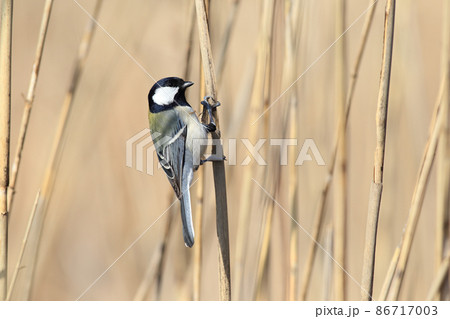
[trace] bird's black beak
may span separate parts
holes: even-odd
[[[182,86],[183,89],[185,89],[193,85],[194,83],[190,81],[185,81],[183,85]]]

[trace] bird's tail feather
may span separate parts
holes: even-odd
[[[189,189],[186,189],[183,193],[180,199],[181,207],[181,214],[183,230],[183,234],[185,245],[188,247],[192,247],[194,244],[194,229],[193,225],[191,207]]]

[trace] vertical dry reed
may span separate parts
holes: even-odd
[[[334,147],[331,156],[330,164],[328,173],[321,191],[320,196],[315,214],[313,229],[311,235],[313,239],[310,244],[302,276],[302,283],[300,289],[300,294],[299,299],[304,300],[306,299],[311,277],[315,255],[317,250],[317,244],[322,228],[325,211],[325,206],[331,183],[333,179],[337,153],[339,142],[339,134],[336,133]],[[346,101],[346,115],[343,119],[345,122],[343,126],[346,130],[357,81],[360,67],[364,51],[366,47],[369,32],[371,28],[376,7],[378,0],[370,0],[369,9],[362,29],[360,43],[356,59],[352,71]]]
[[[139,285],[133,298],[134,301],[144,301],[150,293],[153,287],[155,282],[156,272],[158,261],[162,259],[161,251],[160,247],[157,247],[152,256],[146,270],[143,278]]]
[[[293,220],[290,224],[290,260],[289,291],[288,300],[293,301],[298,299],[298,291],[299,257],[299,229]],[[295,159],[293,154],[289,161],[291,167],[290,178],[291,176],[289,194],[290,209],[293,219],[299,220],[299,213],[298,182],[298,173],[295,169]],[[292,139],[300,134],[297,134],[298,129],[296,121],[296,106],[291,106],[292,110],[291,115],[291,131],[290,135]]]
[[[26,136],[32,108],[34,100],[36,86],[39,73],[42,56],[50,18],[53,2],[53,0],[46,0],[39,33],[38,42],[35,54],[35,59],[34,61],[27,94],[22,118],[18,141],[14,158],[14,161],[11,168],[11,175],[8,193],[8,206],[9,210],[11,212],[15,193],[16,183],[20,167],[23,149]]]
[[[273,0],[265,0],[262,5],[262,10],[258,43],[257,54],[252,93],[249,104],[249,114],[247,123],[254,123],[263,111],[265,82],[268,57],[270,54],[270,40],[272,36],[272,25],[274,2]],[[243,173],[241,192],[240,196],[239,218],[237,234],[237,242],[235,262],[235,289],[237,296],[236,300],[240,300],[242,296],[242,285],[244,278],[244,262],[247,251],[248,233],[250,221],[250,212],[253,190],[252,177],[257,170],[255,165],[250,165]],[[254,144],[261,133],[260,125],[250,125],[248,135],[248,139]]]
[[[449,212],[450,208],[450,1],[444,1],[443,19],[442,58],[442,64],[443,82],[446,87],[443,94],[442,106],[443,118],[444,118],[439,138],[437,170],[437,198],[436,237],[435,267],[438,273],[442,268],[441,264],[443,260],[445,252],[445,248],[450,244]],[[450,277],[448,276],[443,280],[447,280],[449,284],[440,286],[443,288],[436,295],[436,300],[446,300],[450,299]]]
[[[23,272],[27,278],[26,284],[20,294],[19,299],[28,299],[30,295],[38,254],[37,254],[39,247],[42,230],[44,224],[49,203],[52,195],[54,183],[56,178],[63,147],[66,129],[73,103],[73,98],[76,92],[92,41],[95,28],[95,21],[90,19],[79,45],[77,58],[75,62],[75,66],[73,71],[69,88],[64,100],[57,128],[41,188],[41,195],[37,205],[35,218],[36,222],[32,227],[30,238],[26,247],[30,262],[28,266]],[[97,0],[92,18],[97,19],[103,0]]]
[[[367,221],[365,246],[363,264],[363,270],[361,288],[361,300],[372,300],[374,268],[375,264],[376,239],[377,235],[378,221],[380,209],[383,184],[384,161],[386,140],[386,135],[389,95],[390,84],[394,34],[395,12],[396,0],[389,0],[386,5],[384,35],[382,63],[376,115],[376,146],[374,163],[373,178],[371,185]]]
[[[436,295],[438,295],[440,289],[444,286],[444,282],[445,282],[448,275],[450,263],[450,255],[446,255],[448,256],[444,256],[436,273],[435,279],[432,281],[431,286],[426,299],[428,301],[432,301]]]
[[[398,245],[395,250],[388,269],[385,281],[383,283],[378,300],[379,301],[386,301],[387,299],[390,287],[395,270],[397,266],[399,256],[400,252],[400,248]]]
[[[343,269],[346,269],[346,254],[347,194],[347,175],[346,171],[347,161],[347,142],[345,124],[344,120],[346,112],[346,107],[345,103],[346,95],[347,68],[346,45],[346,38],[344,35],[336,45],[335,65],[336,79],[335,93],[338,145],[336,157],[335,201],[334,210],[334,257],[336,261],[334,268],[334,300],[346,300],[346,287],[345,283],[346,275]],[[346,24],[345,14],[346,4],[346,0],[340,0],[336,2],[336,39],[345,32]]]
[[[226,57],[229,46],[232,30],[236,20],[238,9],[241,0],[232,0],[232,7],[227,19],[223,38],[220,43],[219,55],[218,56],[217,71],[218,83],[221,83],[222,75],[223,77],[223,72],[226,61]]]
[[[421,210],[431,170],[435,157],[440,130],[443,120],[441,109],[441,105],[444,88],[443,82],[442,81],[440,91],[435,108],[435,114],[431,123],[430,135],[427,142],[421,162],[417,179],[414,190],[405,231],[402,238],[400,252],[396,269],[391,279],[387,278],[385,279],[391,281],[391,284],[388,295],[387,300],[397,300],[399,295],[405,271],[410,253],[413,240]]]
[[[29,237],[31,229],[34,223],[34,221],[38,200],[39,202],[40,195],[40,191],[39,191],[36,196],[30,216],[28,222],[24,237],[22,243],[17,262],[12,276],[10,285],[9,286],[6,300],[11,300],[11,294],[15,287],[17,276],[19,272],[22,262],[25,250]]]
[[[262,210],[265,214],[262,223],[262,234],[258,256],[256,279],[253,296],[254,300],[261,300],[263,295],[263,282],[266,277],[270,244],[270,239],[272,234],[273,214],[275,207],[275,202],[273,199],[277,197],[281,182],[281,168],[279,164],[271,165],[270,163],[276,163],[276,159],[280,156],[275,152],[269,153],[266,147],[261,151],[263,158],[272,157],[269,164],[272,167],[257,166],[257,172],[262,170],[262,175],[264,179],[264,189],[267,189],[272,198],[268,198],[263,194],[265,204]],[[262,104],[264,115],[261,120],[263,124],[263,136],[267,139],[271,137],[270,119],[271,113],[267,112],[270,102],[271,88],[273,77],[272,66],[273,68],[274,44],[274,31],[278,16],[276,17],[277,6],[281,6],[281,2],[274,1],[273,3],[268,3],[272,9],[268,14],[272,17],[267,22],[270,29],[266,41],[267,49],[264,81],[262,94],[263,104]],[[285,138],[287,132],[286,125],[283,125],[282,133]],[[252,126],[257,125],[253,121]]]
[[[331,258],[327,258],[324,260],[323,273],[324,271],[323,278],[324,278],[323,283],[323,300],[331,300],[332,296],[332,288],[334,269],[334,262]],[[325,232],[325,240],[324,247],[326,251],[333,255],[333,246],[334,248],[333,240],[334,236],[333,233],[333,225],[331,224],[326,227]]]
[[[230,263],[229,236],[228,225],[227,196],[225,174],[225,167],[223,161],[215,161],[213,164],[213,169],[216,204],[216,223],[218,240],[219,256],[219,272],[220,300],[231,300],[231,286]],[[200,48],[205,76],[206,94],[212,96],[214,100],[217,100],[216,79],[212,55],[205,4],[203,0],[195,0],[199,33]],[[220,124],[217,112],[214,109],[213,114],[218,131],[212,133],[212,137],[214,142],[213,152],[217,154],[223,154],[222,145],[220,139]]]
[[[144,276],[134,296],[133,301],[140,301],[145,300],[150,296],[152,300],[161,300],[162,282],[166,260],[168,255],[167,250],[173,223],[173,217],[175,213],[175,205],[172,204],[177,200],[172,191],[171,190],[169,198],[170,208],[167,214],[167,220],[163,239],[158,245],[152,256]],[[154,294],[150,294],[153,290],[157,290]],[[156,289],[152,289],[155,287],[156,285]]]
[[[444,91],[445,81],[441,81],[441,82],[437,98],[435,104],[433,115],[430,125],[429,131],[429,135],[422,158],[413,196],[412,203],[416,203],[415,205],[421,204],[420,202],[424,200],[419,198],[425,195],[423,194],[434,158],[437,145],[440,122],[440,108]],[[406,230],[410,232],[412,231],[407,228],[404,233],[399,247],[397,247],[391,260],[388,272],[385,277],[380,295],[379,300],[387,300],[392,297],[391,290],[393,283],[399,279],[396,275],[400,256],[400,252],[405,240]],[[418,217],[419,217],[417,212],[411,217],[411,206],[410,211],[410,216],[408,217],[413,222],[417,222]],[[408,220],[407,227],[412,227],[409,225],[410,220]],[[411,232],[414,233],[415,229]],[[391,271],[392,266],[394,269]]]
[[[263,220],[263,228],[261,239],[261,245],[260,250],[258,256],[258,260],[256,272],[256,281],[253,293],[253,300],[257,301],[262,300],[263,294],[263,289],[262,289],[265,277],[266,267],[267,266],[270,240],[273,213],[275,204],[272,200],[266,198],[264,207],[265,213],[265,220]],[[277,186],[271,194],[276,198],[277,192]]]
[[[13,0],[2,0],[1,2],[0,53],[0,173],[0,267],[0,300],[5,300],[7,292],[7,274],[8,252],[8,216],[7,193],[9,182],[9,160],[10,138],[11,91],[11,54],[12,32],[12,22]]]
[[[284,87],[286,87],[295,81],[296,61],[295,56],[295,49],[294,28],[297,17],[293,16],[294,13],[298,13],[300,11],[294,11],[292,1],[286,0],[285,3],[285,62],[283,71],[283,75],[286,80]],[[290,227],[290,253],[289,260],[290,264],[289,275],[289,281],[288,300],[296,300],[298,292],[298,274],[299,254],[298,249],[299,233],[299,229],[295,222],[291,220]],[[295,156],[294,152],[289,152],[289,195],[290,211],[294,220],[299,220],[298,203],[298,173],[295,164]],[[288,103],[288,109],[290,121],[289,126],[290,127],[289,138],[295,138],[299,136],[299,129],[297,123],[298,116],[297,103],[297,92],[294,88],[287,96]]]
[[[171,233],[172,233],[174,211],[174,206],[173,204],[169,212],[169,216],[167,217],[167,221],[164,233],[163,241],[160,247],[161,255],[157,266],[155,278],[156,284],[156,300],[161,300],[162,287],[162,283],[164,272],[166,262],[168,255],[168,247]],[[171,203],[175,202],[175,197],[172,193],[171,199]]]

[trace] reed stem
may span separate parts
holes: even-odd
[[[398,260],[400,252],[400,247],[396,247],[387,272],[386,278],[381,289],[378,301],[386,301],[392,281],[396,267],[397,267]]]
[[[225,167],[223,161],[215,161],[213,164],[213,169],[216,204],[216,223],[219,251],[219,276],[220,298],[221,301],[231,300],[230,254],[229,243],[227,197]],[[206,12],[205,4],[203,0],[195,0],[199,33],[200,49],[202,58],[203,68],[205,74],[206,94],[212,96],[214,100],[217,100],[217,86],[208,27],[208,20]],[[222,145],[220,139],[221,134],[219,118],[215,109],[213,115],[218,130],[212,134],[214,146],[213,153],[218,154],[223,154]]]
[[[419,172],[418,179],[424,179],[429,172],[433,159],[434,159],[435,149],[428,155],[428,151],[430,147],[435,148],[437,141],[437,123],[439,119],[440,107],[442,100],[444,92],[445,85],[445,81],[442,79],[440,86],[434,109],[432,118],[429,129],[429,136],[424,152],[422,159],[421,166]],[[379,300],[387,300],[389,297],[389,291],[393,282],[399,260],[400,254],[400,247],[397,247],[391,260],[389,270],[387,274],[383,283],[382,290],[380,294]],[[400,246],[403,244],[404,238],[404,233],[401,240]],[[418,186],[418,181],[416,181],[415,192]],[[427,172],[423,173],[424,167]],[[392,266],[395,268],[391,271]],[[425,175],[421,177],[424,173]],[[413,197],[417,195],[414,194]]]
[[[232,32],[233,27],[235,24],[236,19],[239,6],[241,0],[232,0],[232,7],[227,19],[223,38],[221,42],[219,51],[217,67],[218,83],[220,83],[223,76],[223,72],[226,62],[226,57]]]
[[[22,243],[15,269],[14,270],[9,287],[7,295],[7,300],[11,300],[11,296],[16,284],[17,276],[19,272],[22,262],[26,246],[29,238],[30,232],[35,220],[35,215],[37,206],[40,196],[40,191],[39,191],[36,196],[34,204],[30,215],[25,233]]]
[[[393,277],[387,300],[397,300],[399,295],[404,275],[411,249],[412,243],[420,214],[431,170],[435,157],[438,141],[441,125],[442,127],[443,118],[441,108],[443,87],[441,84],[441,88],[435,108],[435,115],[432,120],[430,134],[422,158],[409,212],[407,223],[402,239],[398,263],[395,271]]]
[[[71,76],[71,81],[63,103],[62,108],[51,151],[41,188],[41,195],[37,205],[35,216],[36,222],[32,228],[29,242],[28,240],[30,263],[26,270],[28,278],[20,299],[28,299],[30,295],[33,282],[41,236],[53,190],[55,181],[58,171],[66,134],[67,124],[69,120],[73,104],[73,98],[77,90],[87,57],[91,46],[96,23],[94,19],[97,20],[103,0],[97,0],[92,18],[88,23],[78,48],[78,54],[75,62],[75,66]]]
[[[338,150],[340,135],[336,133],[334,147],[331,156],[329,170],[322,187],[318,204],[314,217],[313,229],[311,233],[313,239],[310,244],[302,277],[302,281],[299,298],[301,300],[306,300],[310,282],[315,256],[317,251],[317,247],[316,243],[319,239],[321,232],[325,211],[326,203],[328,196],[331,183],[333,179],[336,160],[336,155]],[[348,90],[346,97],[346,115],[343,119],[345,122],[343,126],[347,129],[348,120],[351,108],[363,54],[365,50],[368,38],[369,32],[371,28],[376,7],[378,0],[370,0],[369,10],[368,12],[362,29],[360,43],[356,59],[351,74]]]
[[[175,205],[172,205],[167,214],[167,220],[163,240],[158,245],[150,261],[143,279],[140,284],[137,290],[133,300],[138,301],[145,300],[149,295],[152,296],[152,300],[161,300],[162,282],[166,260],[167,260],[167,249],[173,224],[173,217],[175,213],[174,209]],[[169,200],[171,204],[178,199],[171,193]],[[151,292],[156,290],[153,297]],[[152,288],[156,286],[156,289]]]
[[[376,144],[373,175],[373,179],[371,184],[368,213],[366,231],[366,235],[361,288],[361,299],[365,301],[372,300],[375,259],[377,230],[381,202],[383,183],[384,163],[386,140],[386,134],[391,72],[393,47],[395,16],[395,0],[389,0],[386,5],[385,22],[382,63],[376,115]]]
[[[298,226],[293,220],[299,220],[298,201],[299,203],[298,192],[298,185],[299,173],[297,168],[294,164],[296,160],[294,152],[289,152],[289,196],[290,209],[293,219],[290,224],[290,232],[289,243],[290,247],[289,264],[288,300],[293,301],[297,299],[298,293],[298,280],[299,254],[298,250],[299,232]],[[291,0],[286,0],[285,3],[285,61],[283,71],[283,87],[286,87],[295,81],[296,77],[295,71],[297,70],[296,48],[294,34],[294,26],[298,25],[299,5],[299,1],[293,4]],[[298,118],[298,107],[297,92],[295,89],[286,94],[287,106],[287,111],[288,116],[284,119],[285,127],[289,126],[289,132],[287,137],[294,139],[300,137],[300,130],[297,122]]]
[[[10,133],[11,103],[11,62],[12,38],[13,0],[2,0],[1,4],[0,51],[0,301],[5,300],[7,293],[7,275],[8,253],[8,215],[7,192],[9,180]]]
[[[11,175],[8,192],[8,206],[9,210],[11,212],[15,193],[16,184],[21,162],[23,148],[27,131],[34,99],[37,82],[41,63],[44,46],[48,28],[53,2],[53,0],[46,0],[42,17],[37,46],[35,54],[35,59],[33,65],[27,94],[23,113],[21,123],[18,141],[14,158],[14,161],[11,168]]]
[[[442,287],[448,275],[450,263],[450,255],[447,255],[447,256],[443,258],[437,272],[436,271],[436,276],[432,283],[426,299],[428,301],[432,301]]]
[[[338,145],[336,157],[335,203],[334,208],[334,256],[337,263],[334,264],[334,299],[340,301],[346,299],[346,287],[345,283],[346,275],[343,269],[346,268],[346,257],[347,201],[347,137],[344,120],[346,111],[346,106],[345,101],[346,95],[347,66],[346,43],[345,35],[336,45],[335,67],[336,73],[336,87],[335,91]],[[336,2],[336,38],[345,32],[346,26],[345,12],[346,8],[346,0],[340,0]]]
[[[265,0],[262,5],[262,9],[256,59],[256,68],[254,74],[253,84],[249,106],[249,113],[247,123],[253,123],[263,111],[265,83],[265,79],[268,75],[267,68],[267,64],[270,54],[270,43],[272,35],[272,24],[274,5],[274,0]],[[241,198],[239,210],[239,219],[237,233],[237,241],[235,261],[235,280],[237,300],[241,300],[242,294],[242,283],[244,279],[244,269],[245,257],[247,253],[248,231],[250,223],[251,205],[251,200],[253,196],[252,178],[257,172],[257,165],[251,165],[243,171]],[[254,125],[249,126],[248,138],[253,144],[261,134],[260,126]]]
[[[450,210],[450,1],[444,1],[443,15],[442,62],[442,80],[446,88],[444,91],[442,103],[443,121],[439,139],[439,144],[437,152],[437,193],[436,198],[437,202],[436,233],[436,252],[435,254],[436,260],[435,264],[437,273],[442,269],[441,264],[443,261],[446,247],[450,246],[450,218],[449,214]],[[447,285],[441,285],[441,288],[436,295],[437,300],[450,300],[450,276],[447,275],[443,280],[447,281]]]

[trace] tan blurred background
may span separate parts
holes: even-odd
[[[161,170],[150,176],[125,165],[125,142],[147,126],[147,93],[154,82],[103,30],[97,29],[75,99],[63,155],[43,234],[31,300],[75,300],[170,206],[171,188]],[[384,188],[379,226],[374,293],[378,295],[394,250],[400,239],[406,220],[440,80],[442,13],[443,1],[405,0],[397,3],[393,65],[388,122]],[[65,93],[68,87],[79,42],[89,17],[71,0],[59,0],[54,3],[29,130],[25,145],[16,198],[10,220],[9,267],[14,267],[34,198],[41,184]],[[168,76],[183,76],[192,1],[121,0],[105,0],[98,21],[111,36],[132,55],[155,80]],[[376,12],[362,64],[349,122],[348,205],[348,244],[347,271],[356,281],[360,282],[369,191],[375,146],[375,111],[381,62],[385,0],[380,0]],[[246,76],[255,60],[262,1],[242,0],[233,26],[224,72],[219,83],[220,117],[227,152],[227,137],[245,138],[250,124],[240,108]],[[333,145],[335,126],[334,68],[335,52],[332,46],[291,89],[299,93],[300,145],[307,138],[313,138],[328,166]],[[163,238],[167,219],[167,213],[147,231],[83,296],[83,300],[132,300],[155,250]],[[15,149],[40,23],[44,0],[15,0],[13,24],[12,155]],[[434,253],[436,178],[433,170],[427,192],[400,298],[412,300],[424,299],[434,276]],[[301,75],[335,40],[335,0],[308,1],[304,1],[302,41],[308,45],[299,51],[296,74]],[[161,291],[161,300],[192,300],[192,250],[184,247],[177,203],[174,212],[174,219]],[[263,297],[270,300],[285,300],[288,275],[288,243],[289,217],[276,207]],[[211,165],[203,167],[207,175],[201,300],[218,300],[217,251]],[[299,224],[311,232],[314,213],[327,169],[312,162],[300,166]],[[254,204],[248,236],[242,300],[252,299],[263,212]],[[249,167],[227,166],[232,276],[243,171]],[[271,101],[275,100],[285,89],[281,81],[283,55],[282,4],[274,16],[281,21],[275,31]],[[231,4],[228,0],[212,0],[210,16],[213,52],[217,58]],[[320,300],[324,298],[324,268],[329,258],[319,249],[314,266],[309,299]],[[199,108],[199,55],[196,29],[189,78],[197,84],[189,91],[188,99],[194,108]],[[363,15],[346,34],[349,68],[353,65],[364,19]],[[354,22],[368,6],[368,1],[347,0],[347,26]],[[310,238],[299,228],[300,272],[303,268]],[[288,209],[287,170],[283,170],[278,202]],[[361,288],[347,276],[348,300],[359,300]],[[270,111],[271,119],[276,119],[285,102],[282,98]],[[227,131],[234,117],[244,119],[239,131]],[[328,199],[325,225],[331,224],[333,193]],[[78,0],[89,12],[93,12],[94,0]],[[241,145],[238,152],[238,163],[249,155]],[[261,189],[254,185],[255,198],[264,198]],[[281,124],[274,121],[272,126],[281,130]],[[281,137],[274,129],[271,136]]]

